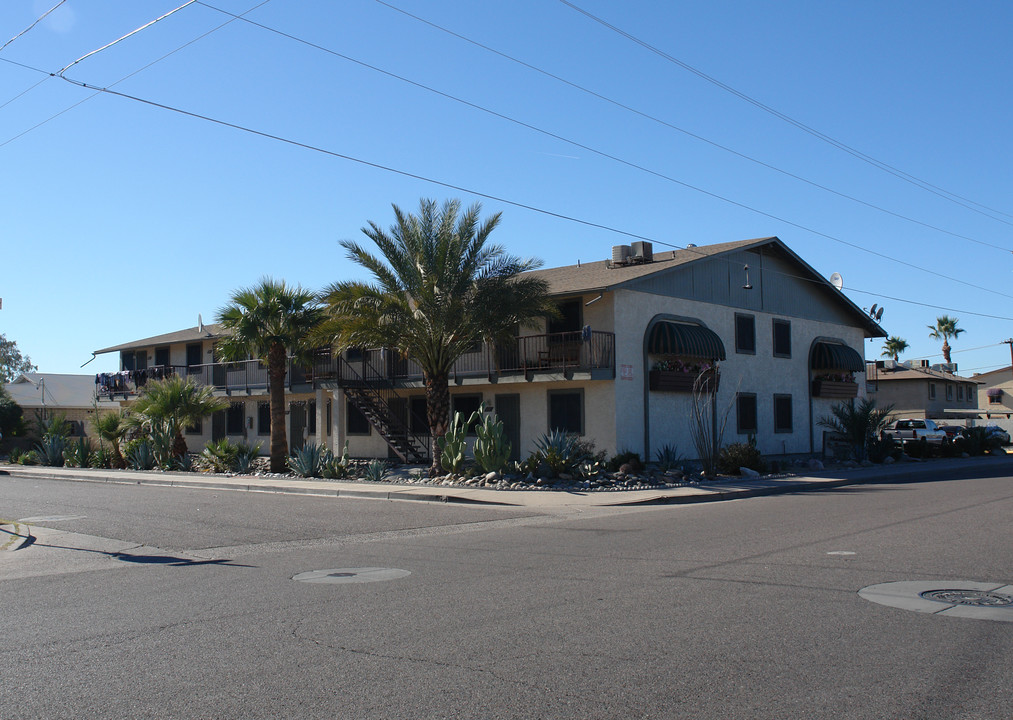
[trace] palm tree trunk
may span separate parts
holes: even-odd
[[[951,352],[951,348],[948,344],[947,340],[944,337],[944,342],[942,346],[942,351],[944,360],[948,365],[951,361],[951,357],[950,352]]]
[[[448,427],[450,408],[450,399],[448,374],[444,372],[432,374],[428,373],[424,374],[427,405],[427,417],[431,434],[431,441],[432,463],[429,473],[430,478],[437,476],[441,470],[441,452],[437,440],[445,435]]]
[[[268,355],[269,389],[271,422],[270,431],[270,469],[272,473],[284,473],[286,469],[286,463],[288,452],[287,436],[285,422],[285,382],[287,355],[285,347],[281,343],[276,343],[271,346]]]
[[[182,428],[177,428],[172,447],[172,455],[177,458],[183,458],[186,456],[188,449]]]

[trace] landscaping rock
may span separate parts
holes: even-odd
[[[760,477],[760,473],[750,468],[744,467],[739,467],[739,476],[750,479],[757,479]]]

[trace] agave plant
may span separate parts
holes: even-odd
[[[207,444],[200,454],[200,459],[203,465],[212,472],[221,473],[229,472],[234,469],[240,448],[232,443],[226,438],[217,441],[213,441]]]
[[[385,478],[389,469],[388,464],[382,460],[372,460],[366,467],[364,476],[367,481],[381,483]]]
[[[248,474],[252,471],[255,459],[258,457],[261,447],[259,442],[251,446],[244,442],[236,446],[237,450],[234,461],[234,471],[240,474]]]
[[[558,429],[545,434],[535,442],[536,454],[540,462],[545,462],[553,476],[574,471],[586,457],[577,436]]]
[[[288,464],[291,471],[296,475],[300,477],[320,477],[321,473],[321,466],[322,452],[320,447],[313,443],[310,443],[299,449],[295,450],[288,460]]]
[[[36,446],[36,453],[39,463],[46,466],[60,467],[65,464],[64,453],[66,446],[66,440],[64,436],[59,434],[45,435],[42,440]]]
[[[131,444],[127,454],[127,461],[131,469],[138,470],[150,470],[154,468],[156,464],[155,456],[151,442],[146,439],[142,439]]]
[[[88,467],[90,463],[90,459],[92,452],[91,445],[89,441],[86,437],[82,436],[75,442],[68,443],[64,451],[64,456],[65,464],[69,467]]]

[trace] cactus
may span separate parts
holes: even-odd
[[[474,447],[474,456],[477,464],[485,472],[497,472],[503,469],[508,462],[511,450],[511,446],[505,435],[503,422],[490,416],[482,417],[479,411],[475,411],[469,422],[475,425],[477,437]]]
[[[466,441],[468,424],[463,421],[459,412],[455,412],[454,417],[444,436],[436,439],[441,452],[441,464],[446,472],[458,473],[463,465],[466,458]]]

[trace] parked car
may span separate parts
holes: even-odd
[[[984,427],[990,437],[997,439],[1004,445],[1009,445],[1011,441],[1010,434],[1002,428],[996,425],[988,425]]]
[[[963,426],[949,425],[941,425],[938,429],[946,433],[946,437],[951,440],[960,435],[962,429],[964,429]]]
[[[918,440],[925,439],[929,444],[940,445],[947,436],[946,432],[940,429],[932,419],[899,419],[883,432],[883,437],[892,439],[901,444]]]

